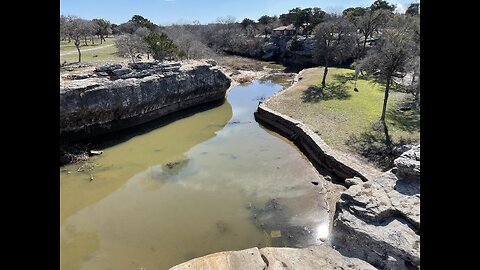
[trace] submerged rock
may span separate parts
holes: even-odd
[[[276,199],[270,199],[263,207],[259,207],[249,204],[246,208],[250,210],[251,214],[250,218],[256,227],[268,237],[266,245],[271,246],[306,247],[316,240],[313,231],[306,226],[295,224],[291,224],[290,220],[294,216],[291,210],[286,205],[282,204]]]
[[[337,203],[337,209],[334,220],[332,242],[343,255],[355,257],[362,259],[381,269],[418,269],[420,264],[420,182],[416,179],[411,177],[412,171],[409,166],[408,174],[398,167],[397,174],[388,171],[370,181],[353,185],[342,194],[340,199]],[[418,172],[419,170],[420,155],[418,146],[411,149],[395,160],[395,164],[418,164]],[[398,163],[400,158],[402,162]]]

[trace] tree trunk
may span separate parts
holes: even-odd
[[[92,45],[94,45],[94,39],[95,37],[93,35],[91,39]]]
[[[366,45],[368,37],[369,36],[365,36],[365,38],[363,44],[363,48],[361,54],[364,55],[366,54]]]
[[[384,122],[382,123],[383,125],[385,137],[385,143],[387,147],[387,148],[389,151],[392,145],[391,137],[390,136],[388,130],[387,124]]]
[[[87,41],[87,37],[85,36],[84,38],[85,46],[88,46]]]
[[[78,53],[78,61],[80,64],[81,60],[81,56],[80,45],[80,40],[76,41],[75,40],[75,45],[77,49]]]
[[[328,71],[328,60],[326,60],[325,63],[324,72],[322,82],[322,87],[325,87],[326,85],[326,79]]]
[[[387,80],[387,84],[386,84],[384,100],[383,106],[382,113],[380,120],[385,124],[385,118],[387,106],[388,98],[389,94],[389,90],[391,81],[391,76],[389,76]]]
[[[100,44],[102,44],[103,37],[104,36],[100,35]]]

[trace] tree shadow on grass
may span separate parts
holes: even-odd
[[[384,128],[383,124],[377,122],[372,125],[371,129],[358,135],[353,134],[346,140],[346,144],[359,154],[378,166],[383,170],[387,170],[393,167],[393,160],[399,156],[394,153],[393,149],[398,146],[412,143],[412,141],[407,139],[401,138],[398,141],[389,143],[390,137],[389,139],[388,128]]]
[[[353,74],[334,74],[333,77],[335,81],[341,83],[341,84],[345,84],[350,81],[354,82],[355,80],[355,75]]]
[[[395,109],[387,110],[386,115],[387,120],[394,126],[402,130],[409,132],[416,132],[420,131],[420,107],[412,108],[406,108],[409,110],[402,110],[402,107],[397,106]]]
[[[302,101],[305,103],[316,103],[322,100],[341,99],[347,99],[351,97],[351,94],[347,91],[348,87],[344,84],[335,82],[335,83],[328,84],[324,87],[320,86],[310,86],[303,92],[302,97]]]

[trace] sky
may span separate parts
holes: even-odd
[[[363,7],[370,6],[375,0],[60,0],[60,15],[75,15],[85,19],[89,19],[100,18],[108,20],[112,23],[118,24],[126,22],[134,15],[140,15],[148,19],[155,24],[166,25],[174,23],[181,23],[192,22],[196,20],[203,24],[214,22],[220,17],[233,16],[240,22],[244,17],[256,20],[263,15],[267,15],[271,16],[286,13],[291,9],[297,7],[303,8],[310,7],[318,7],[327,12],[339,13],[346,8],[359,6]],[[403,13],[410,4],[414,2],[419,3],[419,0],[387,0],[389,3],[397,5],[397,11]]]

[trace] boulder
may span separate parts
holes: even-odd
[[[120,76],[131,73],[133,71],[129,68],[124,68],[122,69],[117,69],[112,71],[113,75],[116,76]]]
[[[394,146],[392,150],[392,153],[399,156],[405,152],[409,150],[413,147],[413,145],[405,144],[404,145]]]
[[[318,245],[302,249],[292,248],[277,248],[269,247],[260,249],[260,252],[267,264],[266,270],[302,269],[314,269],[331,270],[338,269],[350,270],[359,269],[357,270],[377,269],[365,261],[354,258],[343,257],[339,252],[325,245]]]
[[[216,66],[217,64],[217,62],[213,59],[208,59],[204,61],[212,66]]]
[[[394,164],[396,168],[396,173],[399,177],[419,179],[420,177],[420,145],[411,147],[411,149],[405,152],[398,158],[394,160]]]
[[[419,269],[420,261],[420,183],[419,178],[412,177],[410,166],[406,172],[404,167],[400,167],[407,162],[417,162],[414,168],[420,167],[419,152],[420,147],[415,146],[403,154],[393,162],[399,165],[396,175],[390,170],[367,182],[351,185],[346,191],[342,193],[336,207],[332,235],[332,243],[343,255],[359,258],[368,262],[380,269]]]
[[[267,265],[262,258],[258,248],[252,248],[238,251],[230,251],[220,252],[194,259],[170,268],[170,270],[215,270],[219,269],[226,270],[261,270],[266,269]]]
[[[354,178],[349,178],[345,179],[345,182],[344,180],[346,186],[349,187],[354,185],[358,185],[363,183],[363,180],[361,178],[357,177],[352,177]]]
[[[111,64],[109,65],[104,65],[100,66],[95,69],[95,72],[111,72],[115,70],[123,68],[121,64]]]
[[[343,256],[337,251],[326,245],[319,245],[301,249],[295,248],[281,248],[271,247],[259,249],[253,248],[237,251],[232,251],[220,252],[197,258],[191,260],[173,267],[169,270],[208,270],[212,269],[233,270],[273,270],[296,269],[313,269],[332,270],[336,269],[353,270],[373,270],[376,268],[364,261],[354,258],[348,258]]]

